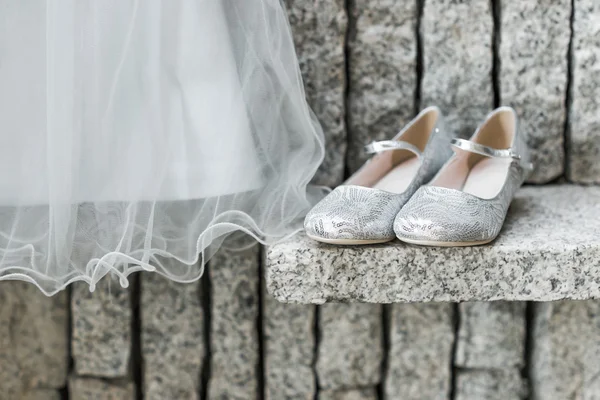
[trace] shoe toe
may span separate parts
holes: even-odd
[[[504,221],[505,210],[493,203],[456,190],[434,187],[421,187],[397,215],[394,224],[394,230],[397,237],[401,240],[448,243],[454,242],[459,243],[487,241],[496,237]]]
[[[379,190],[355,186],[340,186],[333,191],[310,211],[306,217],[304,226],[307,234],[312,237],[333,240],[390,240],[395,237],[393,226],[394,219],[403,203],[401,196]]]

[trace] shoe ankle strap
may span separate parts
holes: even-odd
[[[408,142],[397,140],[386,140],[384,141],[375,141],[365,146],[365,150],[368,154],[379,153],[387,151],[396,150],[406,150],[410,151],[416,155],[420,157],[422,153],[420,149],[414,145]]]
[[[468,140],[454,138],[451,142],[452,146],[465,151],[481,155],[492,158],[511,158],[518,161],[521,161],[522,157],[511,148],[503,149],[497,149],[487,146],[476,143]]]

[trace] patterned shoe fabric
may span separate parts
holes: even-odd
[[[349,185],[339,187],[334,190],[310,211],[305,220],[305,230],[309,236],[332,240],[391,240],[395,238],[393,227],[393,222],[398,212],[407,199],[408,194],[399,195],[376,189]]]
[[[483,199],[462,191],[434,186],[424,186],[419,189],[399,212],[394,223],[394,230],[398,238],[415,241],[436,242],[483,242],[493,240],[500,232],[510,204],[515,193],[522,184],[522,169],[516,164],[511,167],[511,174],[504,187],[498,196],[492,199]]]

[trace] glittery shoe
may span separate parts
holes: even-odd
[[[422,112],[391,140],[374,142],[367,146],[367,152],[376,154],[344,184],[335,189],[312,209],[306,217],[304,226],[308,237],[321,242],[343,245],[368,244],[385,242],[395,239],[395,234],[393,228],[394,218],[405,203],[421,185],[430,180],[450,156],[450,134],[443,128],[441,112],[437,107],[429,107]]]
[[[519,135],[516,114],[512,108],[502,107],[490,113],[483,124],[469,140],[453,139],[452,143],[455,153],[429,184],[421,187],[405,205],[396,217],[394,228],[397,237],[402,241],[415,244],[437,246],[468,246],[484,244],[494,240],[500,232],[508,209],[513,197],[533,168],[528,159],[528,152],[523,138]]]

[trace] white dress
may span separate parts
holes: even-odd
[[[49,296],[77,279],[88,282],[92,291],[97,281],[110,272],[126,287],[129,273],[143,269],[158,272],[176,281],[193,281],[201,275],[204,263],[230,232],[242,231],[267,244],[295,231],[313,202],[308,185],[323,157],[323,137],[319,126],[306,104],[291,34],[280,0],[0,0],[0,279],[19,279],[36,283]]]

